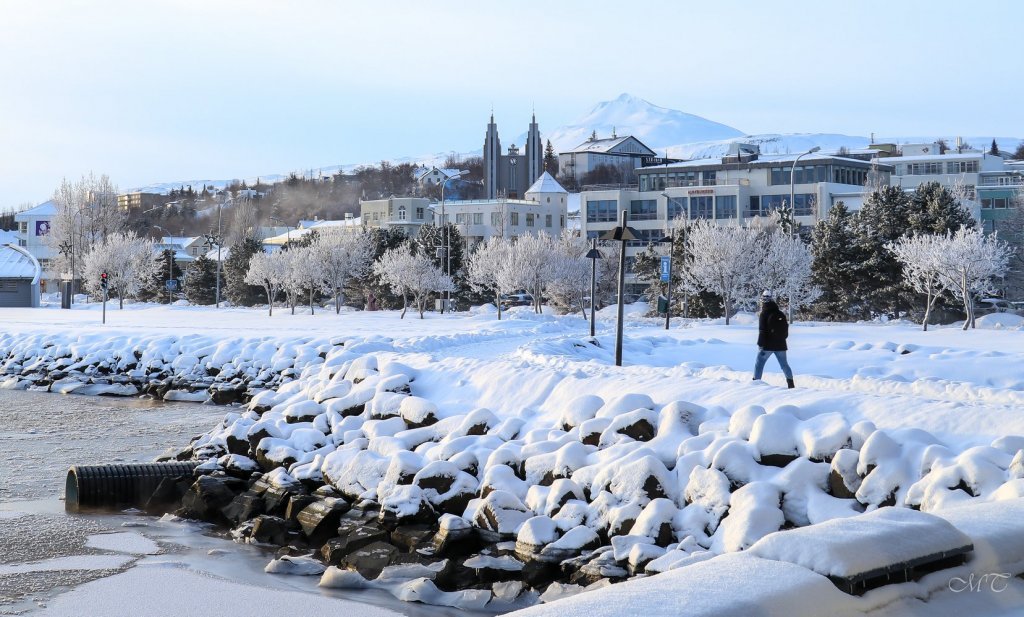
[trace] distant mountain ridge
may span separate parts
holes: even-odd
[[[782,154],[804,152],[816,146],[828,151],[863,148],[872,142],[868,137],[826,133],[764,134],[749,135],[733,127],[692,114],[658,106],[626,92],[613,100],[600,102],[571,124],[544,131],[541,118],[542,139],[545,143],[550,140],[556,152],[568,151],[583,143],[594,133],[601,138],[632,135],[662,156],[667,151],[670,157],[688,159],[717,157],[728,151],[730,144],[738,142],[758,144],[764,154]],[[204,185],[220,188],[230,183],[233,179],[225,180],[191,180],[155,183],[130,190],[163,193],[182,186],[190,186],[199,191]],[[986,151],[994,138],[1004,150],[1012,150],[1022,141],[1020,137],[962,136],[963,142]],[[957,139],[955,135],[938,136],[892,137],[875,137],[875,143],[919,143],[945,139],[951,147]],[[391,158],[392,163],[414,163],[424,165],[441,165],[451,153],[440,153]],[[361,165],[377,163],[351,163],[294,171],[303,176],[348,172]],[[280,182],[287,178],[290,173],[278,173],[240,178],[251,184],[258,179],[266,183]],[[525,145],[526,132],[507,142],[503,139],[503,144]],[[456,154],[461,157],[481,156],[481,149]]]

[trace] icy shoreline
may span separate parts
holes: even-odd
[[[247,402],[180,455],[206,460],[200,480],[180,486],[189,514],[231,526],[240,540],[296,547],[287,553],[314,553],[323,566],[284,555],[272,569],[311,573],[327,566],[321,585],[382,588],[403,599],[494,609],[571,595],[591,586],[678,569],[747,548],[780,529],[812,525],[893,504],[938,513],[959,505],[1019,498],[1024,492],[1024,440],[1007,436],[975,448],[946,443],[921,430],[883,428],[836,410],[790,404],[708,405],[701,399],[658,400],[638,392],[565,398],[541,414],[477,408],[457,395],[471,373],[492,364],[503,367],[495,375],[510,401],[530,396],[534,381],[500,377],[506,366],[523,361],[547,364],[556,377],[578,373],[573,354],[592,363],[586,370],[600,370],[604,349],[585,338],[560,335],[558,319],[537,322],[530,332],[554,332],[544,342],[512,337],[515,360],[485,361],[452,373],[450,363],[435,369],[429,352],[444,348],[444,337],[392,339],[378,336],[228,337],[27,333],[0,336],[0,368],[20,373],[0,380],[3,386],[86,392],[129,385],[158,397]],[[500,332],[475,334],[462,344],[490,346],[508,337]],[[225,488],[219,504],[209,498],[214,485]],[[371,542],[351,542],[352,535],[369,534]],[[634,351],[646,343],[633,338]]]

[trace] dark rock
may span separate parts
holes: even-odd
[[[343,523],[338,530],[339,536],[328,540],[321,549],[322,558],[330,565],[339,565],[342,559],[353,552],[376,542],[384,542],[387,538],[386,532],[380,528],[367,526],[354,526],[349,523]]]
[[[375,579],[381,572],[398,555],[398,549],[385,542],[378,541],[369,544],[350,553],[342,559],[341,566],[355,571],[368,580]]]
[[[560,578],[561,574],[561,570],[558,563],[545,562],[536,560],[532,560],[525,563],[521,573],[521,580],[531,587],[536,588],[541,588]]]
[[[300,525],[304,534],[311,544],[315,546],[321,545],[337,531],[342,515],[350,509],[349,504],[342,499],[334,498],[313,501],[297,515],[296,519]]]
[[[390,534],[390,539],[391,543],[403,551],[410,552],[429,544],[434,534],[430,526],[424,525],[402,525],[395,528]]]
[[[218,405],[227,405],[241,403],[245,395],[246,388],[243,386],[232,386],[220,385],[218,386],[209,386],[208,393],[212,402]]]
[[[247,486],[239,479],[227,476],[215,476],[207,475],[199,478],[189,489],[182,498],[182,515],[188,518],[194,518],[219,523],[226,522],[221,511]]]
[[[291,523],[298,523],[297,518],[300,512],[311,503],[317,499],[311,495],[290,495],[285,511],[284,518]]]
[[[145,512],[155,515],[168,512],[176,508],[191,485],[192,481],[190,477],[186,476],[179,478],[162,478],[153,493],[144,505]]]
[[[847,487],[845,482],[838,470],[832,469],[829,475],[828,483],[830,492],[832,496],[843,499],[851,499],[855,498],[855,492],[852,491]]]
[[[449,560],[448,566],[437,575],[434,580],[435,585],[442,591],[455,591],[470,588],[480,583],[475,570],[467,567],[462,564],[463,560]]]
[[[258,542],[278,545],[283,546],[289,543],[290,537],[286,522],[282,518],[273,516],[261,515],[254,519],[251,535],[252,539]]]
[[[762,454],[759,461],[761,465],[784,468],[799,457],[792,454]]]
[[[649,475],[642,486],[642,489],[651,500],[668,497],[659,480],[653,475]]]
[[[250,490],[237,495],[227,506],[222,509],[222,513],[227,520],[235,527],[242,522],[263,513],[264,502],[261,496],[255,492]]]
[[[650,441],[656,435],[656,428],[646,419],[641,418],[635,422],[619,429],[617,432],[630,437],[638,441]]]

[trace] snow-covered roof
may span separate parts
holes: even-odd
[[[230,256],[230,247],[218,247],[214,246],[212,249],[205,254],[205,257],[214,261],[218,261],[218,251],[220,254],[220,260],[227,260]]]
[[[635,141],[645,148],[653,155],[653,151],[631,135],[626,136],[589,140],[563,153],[608,153],[621,144],[631,139]]]
[[[723,165],[721,158],[705,158],[648,167],[642,169],[650,171],[654,171],[667,168],[672,169]],[[774,163],[783,164],[792,164],[800,154],[762,154],[756,159],[739,165],[745,165],[770,164]],[[853,163],[864,166],[867,162],[862,160],[849,158],[827,153],[816,153],[811,155],[805,155],[800,158],[800,162],[805,164],[817,161],[823,162],[828,161],[837,161]],[[879,163],[885,165],[891,165],[891,159],[880,159]],[[735,166],[734,162],[727,165]]]
[[[54,216],[57,212],[56,204],[51,200],[49,200],[29,209],[20,212],[15,215],[15,220],[21,221],[28,217],[49,216]]]
[[[186,247],[198,240],[203,239],[197,236],[191,237],[187,237],[181,236],[177,237],[173,236],[163,236],[160,241],[161,244],[174,245],[178,245],[182,247]]]
[[[531,193],[569,193],[546,171],[524,192],[528,195]]]
[[[33,283],[38,283],[41,273],[40,263],[24,248],[11,244],[0,246],[0,278],[9,278],[32,279]]]
[[[904,162],[931,161],[972,159],[984,159],[985,153],[964,152],[960,153],[949,151],[944,154],[938,154],[907,156],[890,157],[885,160],[893,163]]]
[[[431,168],[423,168],[414,173],[414,178],[418,181],[435,170],[447,178],[457,177],[461,172],[461,170],[449,168],[429,167]]]
[[[175,243],[170,243],[162,242],[160,243],[154,243],[154,254],[159,255],[167,250],[173,250],[174,260],[180,262],[191,262],[196,258],[181,250],[182,245]]]

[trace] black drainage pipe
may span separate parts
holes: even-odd
[[[192,477],[194,469],[201,463],[194,462],[177,462],[100,465],[75,465],[69,469],[66,480],[65,493],[65,509],[69,511],[77,511],[85,509],[115,508],[127,506],[144,506],[164,478]]]

